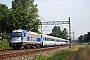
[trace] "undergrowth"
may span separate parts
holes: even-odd
[[[76,46],[75,46],[71,48],[60,49],[50,54],[47,55],[49,56],[44,56],[40,54],[36,55],[35,54],[34,60],[65,60],[69,57],[73,55],[75,52],[74,50]]]
[[[8,40],[4,39],[3,38],[0,42],[0,50],[3,49],[10,49]]]
[[[85,45],[87,46],[80,49],[78,50],[80,50],[76,55],[73,60],[90,60],[90,45]]]

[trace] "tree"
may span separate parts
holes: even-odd
[[[61,37],[60,34],[61,36],[61,31],[60,27],[55,26],[52,30],[52,33],[50,34],[49,35],[57,37]]]
[[[13,0],[12,3],[12,8],[9,9],[5,4],[0,4],[0,34],[1,32],[3,36],[3,33],[7,33],[5,34],[9,33],[8,34],[13,30],[17,29],[21,29],[30,30],[36,32],[40,32],[38,30],[40,22],[39,17],[38,19],[38,15],[37,12],[38,14],[37,3],[35,6],[33,2],[35,1],[29,0]]]
[[[52,33],[48,34],[48,35],[57,37],[65,39],[68,39],[68,33],[66,29],[66,27],[62,32],[61,29],[59,26],[54,26],[53,30],[52,28]]]
[[[12,1],[12,22],[10,23],[13,23],[13,27],[15,27],[12,29],[21,29],[30,30],[36,32],[38,32],[38,29],[40,21],[38,18],[38,13],[37,15],[38,11],[37,6],[36,4],[35,6],[33,2],[35,1],[29,0],[16,0]]]
[[[9,29],[8,26],[9,28],[9,22],[11,19],[11,12],[9,8],[8,10],[8,7],[4,4],[0,4],[0,32],[4,32],[7,31],[8,33]]]
[[[66,28],[64,28],[64,30],[62,32],[62,38],[64,39],[68,39],[68,32]]]
[[[84,34],[82,38],[83,42],[86,42],[87,40],[88,35],[86,34]]]
[[[88,32],[87,37],[87,42],[90,42],[90,32]]]
[[[86,33],[88,34],[80,35],[81,36],[77,39],[79,39],[79,43],[88,42],[90,42],[90,32]]]
[[[83,37],[85,36],[80,35],[79,39],[79,43],[83,43]]]

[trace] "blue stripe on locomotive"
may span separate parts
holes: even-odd
[[[40,42],[41,40],[41,38],[37,38],[37,42]]]
[[[27,41],[30,41],[30,37],[28,35],[27,37]]]
[[[10,41],[12,41],[12,33],[10,33]]]
[[[21,39],[23,43],[24,35],[26,34],[26,30],[23,30],[22,32]]]

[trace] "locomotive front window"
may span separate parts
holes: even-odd
[[[22,33],[20,32],[12,32],[12,36],[15,37],[21,37]]]

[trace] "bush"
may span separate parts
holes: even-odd
[[[44,56],[40,54],[39,54],[35,55],[35,56],[33,60],[47,60],[48,57]]]
[[[8,40],[4,39],[2,39],[0,43],[0,49],[8,49],[9,48],[9,44]]]
[[[10,35],[5,32],[4,32],[2,36],[3,39],[7,39],[9,42],[10,36]]]

